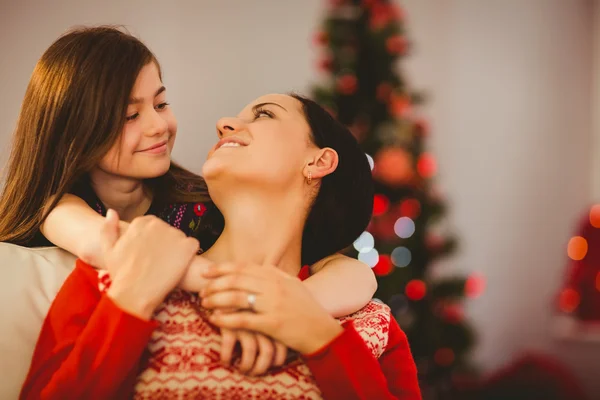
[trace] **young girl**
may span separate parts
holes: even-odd
[[[199,245],[157,218],[137,218],[120,238],[114,212],[110,214],[103,229],[104,251],[109,274],[79,262],[56,298],[46,319],[21,398],[41,398],[229,399],[420,399],[416,370],[406,339],[386,306],[375,301],[349,317],[337,322],[314,298],[300,280],[308,276],[307,268],[299,267],[308,259],[320,259],[351,243],[366,227],[371,217],[373,186],[369,165],[352,134],[315,103],[299,96],[269,95],[255,100],[236,117],[219,121],[219,139],[202,168],[214,200],[224,215],[225,227],[217,242],[202,255],[214,263],[203,275],[209,282],[198,296],[172,290],[182,278]],[[218,329],[214,326],[257,330],[273,337],[302,355],[261,377],[247,377],[218,362]],[[231,314],[208,314],[206,309],[239,309]],[[81,303],[71,299],[81,293]],[[150,353],[142,356],[145,347]]]
[[[110,27],[75,29],[61,37],[47,49],[36,66],[25,94],[15,134],[3,192],[0,198],[0,240],[28,246],[49,245],[41,231],[42,223],[45,236],[57,245],[88,261],[97,253],[98,240],[95,236],[107,208],[115,209],[125,222],[146,214],[155,215],[199,240],[201,248],[207,250],[222,230],[222,217],[211,201],[204,180],[172,162],[170,157],[177,131],[177,122],[170,108],[157,59],[145,45],[132,36]],[[375,281],[370,268],[354,260],[340,256],[311,261],[314,275],[304,283],[334,316],[345,315],[358,309],[368,302],[375,290]],[[249,348],[256,348],[257,339],[240,332]],[[244,370],[251,370],[251,356],[244,357]],[[64,207],[56,207],[62,199]]]

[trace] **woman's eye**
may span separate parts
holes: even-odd
[[[170,103],[164,102],[159,104],[155,107],[155,108],[159,110],[164,110],[169,104]]]
[[[126,117],[127,122],[128,121],[132,121],[136,119],[139,115],[139,113],[136,113]]]
[[[269,118],[273,118],[274,117],[273,113],[267,110],[263,110],[259,109],[255,111],[255,119],[265,116]]]

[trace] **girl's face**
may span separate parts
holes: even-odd
[[[304,181],[303,169],[319,149],[310,141],[310,128],[304,116],[301,103],[291,96],[275,94],[260,97],[244,108],[237,117],[221,118],[217,124],[217,132],[220,140],[211,150],[203,167],[203,175],[208,180],[221,176],[228,176],[238,182],[251,181],[260,185],[274,185],[278,187],[287,187]]]
[[[130,178],[143,179],[158,177],[165,174],[169,170],[171,159],[171,152],[174,144],[177,128],[177,121],[166,100],[166,90],[161,81],[157,65],[152,62],[142,68],[135,82],[130,98],[126,114],[126,121],[119,139],[103,157],[97,168],[109,174]]]

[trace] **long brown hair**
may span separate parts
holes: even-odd
[[[0,198],[0,240],[24,245],[37,233],[42,222],[63,195],[88,179],[88,173],[119,138],[124,125],[128,100],[140,70],[150,62],[155,62],[160,71],[159,63],[153,53],[138,39],[116,27],[103,26],[78,28],[63,35],[48,48],[36,65],[25,94],[13,140],[11,154],[5,172],[5,186]],[[173,163],[164,176],[147,181],[148,186],[160,200],[171,202],[197,202],[210,200],[205,182],[202,178]],[[47,203],[54,194],[54,199],[48,208]]]

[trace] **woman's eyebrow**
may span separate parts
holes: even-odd
[[[270,102],[263,102],[265,103],[260,103],[253,106],[252,108],[253,112],[256,112],[256,110],[261,108],[267,105],[273,105],[277,106],[281,108],[285,111],[287,112],[287,110],[282,106],[276,103]]]

